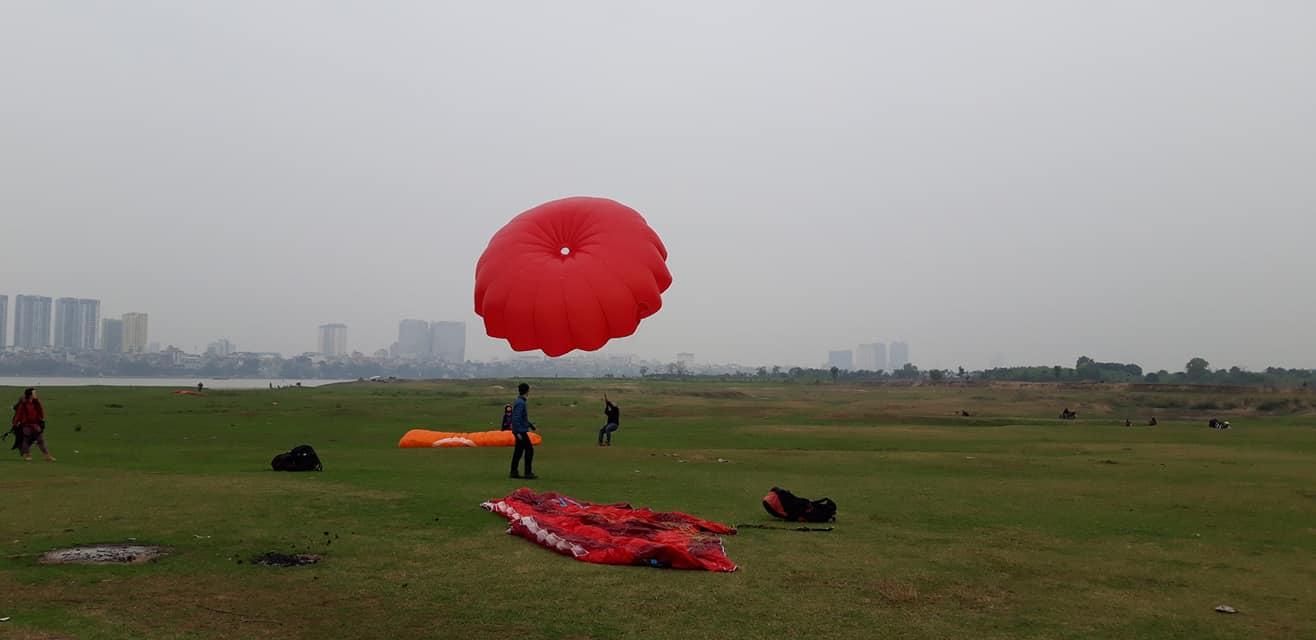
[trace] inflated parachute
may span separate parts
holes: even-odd
[[[420,429],[413,429],[404,434],[397,445],[401,448],[448,448],[471,447],[514,446],[514,437],[512,431],[456,432],[443,432]],[[540,445],[543,439],[536,433],[529,433],[532,445]]]
[[[733,535],[737,530],[726,525],[677,512],[655,512],[645,508],[636,509],[625,503],[603,505],[577,500],[553,492],[537,493],[522,487],[505,497],[482,503],[482,508],[506,517],[509,522],[508,533],[520,536],[554,551],[585,562],[619,565],[634,565],[729,572],[735,571],[737,566],[726,554],[720,535]]]
[[[595,351],[612,339],[633,335],[641,320],[655,313],[662,307],[661,295],[673,282],[666,265],[667,251],[660,238],[638,212],[613,200],[594,197],[571,197],[542,204],[517,216],[495,234],[477,263],[474,294],[475,312],[483,318],[488,336],[505,339],[515,351],[541,350],[548,356],[559,356],[574,350]]]

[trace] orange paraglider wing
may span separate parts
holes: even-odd
[[[470,447],[515,446],[514,436],[511,431],[459,432],[443,432],[413,428],[404,434],[398,444],[399,448],[453,448]],[[542,444],[542,438],[536,433],[529,433],[532,445]]]

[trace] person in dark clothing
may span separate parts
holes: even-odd
[[[528,419],[527,397],[531,387],[525,383],[521,383],[518,388],[519,394],[513,405],[511,417],[511,428],[515,441],[515,447],[509,477],[514,478],[537,479],[537,476],[532,472],[534,451],[529,435],[530,431],[537,430],[535,425]],[[518,473],[518,466],[523,454],[525,458],[525,472],[523,476]]]
[[[505,406],[502,418],[500,431],[507,431],[512,429],[512,415],[513,407],[510,403]]]
[[[618,406],[610,401],[605,393],[605,406],[604,411],[606,418],[606,424],[600,429],[598,439],[598,446],[610,446],[612,434],[619,428],[619,418],[620,412]]]
[[[43,407],[33,388],[29,388],[24,391],[24,395],[14,407],[14,414],[11,424],[11,428],[18,437],[18,448],[24,460],[31,461],[30,449],[33,444],[37,445],[44,455],[47,461],[54,462],[55,458],[50,454],[44,441],[45,418]]]

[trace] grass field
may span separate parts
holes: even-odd
[[[515,397],[514,382],[392,383],[174,396],[167,389],[53,388],[42,390],[55,464],[0,455],[0,618],[0,638],[799,638],[1316,638],[1316,394],[1211,389],[1158,391],[1110,386],[879,386],[546,380],[535,382],[530,411],[546,441],[537,451],[535,482],[506,478],[510,449],[398,450],[395,441],[410,426],[476,431],[495,427],[502,405]],[[733,523],[767,523],[759,499],[774,484],[840,504],[835,532],[822,533],[745,529],[725,543],[741,570],[732,574],[591,565],[570,560],[503,533],[506,522],[477,505],[524,485],[594,501],[621,501]],[[64,545],[132,540],[170,546],[175,553],[153,565],[40,566],[38,554]],[[327,468],[323,474],[277,474],[267,470],[272,455],[302,442],[316,446]],[[594,446],[604,389],[623,406],[623,424],[611,449]],[[292,568],[257,567],[245,561],[260,552],[306,550],[325,554],[320,565]],[[1229,416],[1236,428],[1219,432],[1204,425],[1211,416]],[[1074,423],[1054,419],[1065,405],[1081,412]],[[1160,427],[1123,428],[1126,416],[1141,425],[1155,414]],[[1214,613],[1221,603],[1237,607],[1239,616]],[[18,389],[0,389],[0,398],[17,398]]]

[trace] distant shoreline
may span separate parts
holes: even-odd
[[[343,379],[228,378],[208,378],[204,377],[188,378],[173,376],[134,376],[130,377],[108,376],[34,376],[0,376],[0,387],[66,387],[89,386],[140,387],[171,387],[194,388],[199,382],[206,388],[215,390],[260,389],[273,387],[315,387],[354,381]]]

